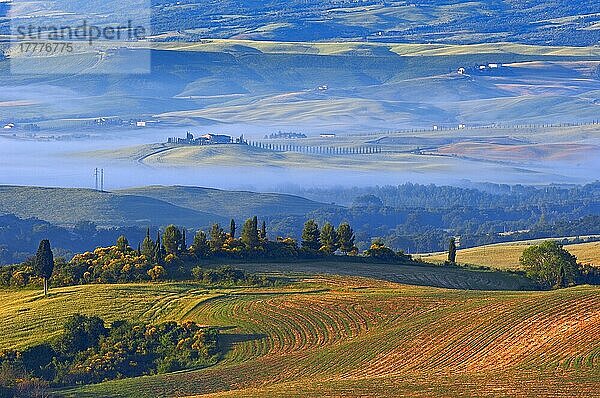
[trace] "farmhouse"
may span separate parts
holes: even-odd
[[[187,145],[208,145],[231,144],[247,144],[247,143],[242,134],[239,138],[234,138],[230,136],[226,135],[213,134],[209,133],[196,137],[191,133],[187,132],[185,138],[173,137],[168,138],[167,142],[172,144]]]
[[[231,136],[226,135],[210,134],[210,133],[201,136],[197,139],[202,140],[208,145],[215,144],[225,144],[232,143],[234,142]]]
[[[15,125],[14,123],[10,123],[6,124],[3,128],[6,129],[12,129],[16,126]]]
[[[320,137],[323,138],[335,138],[336,136],[336,134],[332,133],[324,133],[320,134]]]

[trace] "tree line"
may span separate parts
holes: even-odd
[[[375,239],[368,250],[360,253],[355,244],[355,235],[351,226],[343,221],[337,228],[327,222],[321,227],[312,219],[304,224],[300,243],[289,237],[272,239],[268,238],[266,222],[259,223],[256,216],[245,221],[239,234],[236,222],[232,218],[227,231],[220,224],[213,224],[208,233],[198,229],[189,245],[187,230],[170,224],[162,232],[158,230],[154,240],[149,227],[146,231],[146,237],[133,249],[125,235],[119,236],[114,245],[74,255],[69,262],[61,257],[54,259],[49,240],[41,240],[37,255],[18,265],[0,267],[0,285],[20,287],[43,285],[45,296],[48,291],[48,280],[52,279],[52,286],[65,286],[96,283],[119,283],[170,280],[195,280],[207,285],[229,286],[233,285],[270,286],[281,283],[278,279],[248,273],[230,266],[208,267],[200,265],[204,260],[209,266],[211,262],[222,263],[229,260],[273,260],[286,261],[306,259],[354,258],[358,261],[380,261],[392,263],[409,263],[413,259],[402,252],[396,252],[386,246],[380,239]]]
[[[153,241],[149,228],[144,239],[138,247],[138,252],[157,263],[161,264],[175,257],[192,256],[199,259],[218,258],[262,259],[267,258],[281,259],[292,258],[322,258],[336,255],[347,256],[358,256],[390,260],[407,261],[411,258],[402,252],[395,252],[385,246],[381,240],[375,239],[368,250],[360,253],[355,243],[355,232],[348,222],[343,222],[337,227],[326,221],[321,228],[313,218],[304,223],[300,242],[291,237],[278,237],[273,240],[268,237],[265,220],[260,224],[255,216],[246,220],[238,234],[238,224],[232,219],[227,230],[218,223],[213,224],[208,233],[201,229],[196,232],[190,245],[188,245],[187,230],[170,224],[161,235],[159,231]],[[129,244],[123,235],[118,241],[117,246],[125,247]]]

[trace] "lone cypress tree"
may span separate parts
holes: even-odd
[[[48,281],[52,274],[54,267],[54,259],[49,240],[45,239],[40,242],[38,250],[36,254],[35,261],[35,271],[38,277],[43,278],[44,288],[44,295],[47,296],[48,290]]]
[[[236,228],[236,224],[234,219],[231,219],[230,224],[230,236],[231,238],[235,238]]]
[[[448,254],[448,262],[452,264],[455,264],[456,260],[456,255],[457,249],[456,244],[456,240],[453,236],[450,240]]]

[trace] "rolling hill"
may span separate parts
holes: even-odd
[[[153,119],[178,126],[237,125],[241,133],[286,128],[302,129],[309,133],[327,130],[343,132],[367,131],[438,125],[518,123],[558,123],[593,120],[597,117],[600,86],[596,70],[600,70],[598,50],[532,48],[527,51],[509,44],[460,50],[454,47],[430,46],[431,54],[420,45],[415,48],[390,45],[375,45],[366,53],[355,52],[356,43],[339,43],[336,51],[324,45],[308,44],[309,51],[302,53],[299,44],[274,46],[263,52],[254,48],[267,45],[249,43],[238,48],[233,43],[192,45],[164,44],[150,51],[151,68],[148,74],[122,75],[113,73],[148,50],[140,49],[119,49],[99,58],[96,53],[77,54],[68,58],[56,56],[43,60],[43,69],[55,77],[49,80],[40,76],[10,74],[10,60],[0,61],[0,82],[4,89],[0,94],[0,121],[22,125],[34,123],[43,129],[75,130],[90,127],[90,119],[109,116],[117,119]],[[60,74],[70,63],[90,67],[76,76]],[[497,63],[508,65],[496,71],[478,72],[477,66]],[[466,67],[469,74],[462,76],[457,74],[458,67]],[[317,90],[327,84],[328,90]]]
[[[153,198],[179,206],[198,211],[207,211],[228,218],[234,218],[239,220],[251,217],[255,215],[260,217],[294,215],[303,215],[317,209],[325,207],[328,205],[292,195],[265,193],[227,191],[215,189],[195,187],[175,186],[170,187],[160,186],[151,186],[149,187],[133,188],[115,191],[120,194],[135,195]]]
[[[457,262],[465,264],[480,265],[503,270],[520,270],[519,259],[525,249],[534,244],[539,244],[542,240],[535,240],[533,241],[527,241],[504,243],[458,250],[457,255]],[[590,242],[586,243],[567,244],[563,247],[578,258],[579,262],[596,266],[600,266],[600,242]],[[447,254],[423,255],[424,261],[442,262],[447,259]]]
[[[166,202],[142,196],[124,195],[85,189],[49,188],[4,186],[0,186],[0,212],[16,215],[22,218],[35,218],[61,225],[74,225],[81,221],[90,221],[102,226],[136,225],[140,226],[177,224],[187,226],[206,226],[214,222],[226,222],[225,218],[211,213],[188,209],[170,204]]]
[[[330,206],[293,195],[227,191],[213,189],[192,187],[170,187],[158,186],[134,188],[111,192],[102,192],[86,189],[49,188],[10,186],[0,186],[0,213],[13,214],[22,218],[35,218],[60,225],[74,225],[81,221],[90,221],[100,226],[163,226],[174,224],[189,227],[206,227],[215,222],[228,225],[230,218],[236,218],[240,222],[245,218],[256,215],[262,217],[274,216],[303,215],[313,210]]]
[[[458,2],[454,0],[432,0],[417,2],[363,0],[359,2],[348,0],[329,0],[314,2],[291,0],[284,3],[277,2],[217,1],[179,0],[139,1],[126,3],[110,2],[91,2],[77,1],[44,1],[29,3],[25,6],[0,7],[0,17],[7,13],[14,19],[41,19],[40,9],[51,15],[60,15],[67,21],[81,16],[93,20],[108,15],[115,19],[146,10],[151,11],[152,33],[156,39],[186,41],[210,38],[229,38],[302,42],[309,41],[345,41],[352,40],[424,43],[475,43],[504,41],[543,44],[551,43],[583,46],[596,44],[600,38],[598,27],[600,9],[594,0],[581,0],[575,3],[562,0],[530,0],[523,2],[504,0],[489,2]],[[8,30],[8,24],[0,19],[0,33]]]
[[[0,317],[6,321],[0,322],[0,346],[25,347],[57,335],[62,320],[76,312],[101,316],[110,321],[118,319],[140,319],[154,322],[189,319],[202,324],[222,327],[221,343],[227,353],[217,365],[207,369],[122,380],[56,391],[55,396],[76,397],[154,397],[158,396],[263,397],[299,397],[322,396],[340,397],[455,396],[493,397],[502,396],[537,397],[597,396],[599,335],[598,288],[588,286],[545,292],[480,292],[411,286],[357,277],[304,276],[298,284],[277,288],[206,289],[194,284],[96,285],[53,289],[49,298],[43,301],[37,291],[1,291]],[[54,313],[52,319],[41,314]]]

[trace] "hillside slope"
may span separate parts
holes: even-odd
[[[402,395],[424,397],[448,397],[469,395],[475,397],[517,396],[522,397],[595,397],[600,379],[598,356],[600,316],[598,288],[588,286],[547,292],[472,292],[407,286],[357,277],[313,277],[285,288],[204,290],[201,286],[176,284],[72,287],[52,290],[49,300],[39,300],[40,294],[32,291],[0,292],[2,305],[0,316],[11,322],[0,322],[2,347],[15,343],[21,346],[49,338],[59,331],[60,321],[75,312],[100,315],[110,321],[123,318],[156,321],[189,319],[202,324],[220,326],[224,335],[221,342],[227,353],[218,365],[203,370],[130,379],[60,391],[59,395],[73,397],[154,397],[158,396],[279,397],[395,397]],[[36,314],[55,313],[56,323]],[[24,324],[37,333],[24,333]],[[90,302],[107,304],[90,308]]]
[[[72,225],[82,221],[91,221],[100,226],[123,226],[138,225],[145,226],[150,225],[161,226],[173,224],[191,227],[207,226],[214,222],[226,222],[223,217],[211,213],[176,206],[166,202],[151,198],[141,196],[117,194],[86,189],[50,188],[7,186],[0,186],[0,212],[17,215],[22,218],[34,218],[62,225]]]
[[[570,49],[555,49],[547,56],[544,49],[529,54],[509,45],[466,49],[429,47],[431,55],[423,48],[406,49],[407,53],[393,45],[369,46],[364,53],[356,52],[357,43],[342,43],[333,49],[310,44],[306,53],[297,44],[290,53],[287,46],[275,46],[265,53],[252,47],[265,45],[248,43],[235,52],[236,44],[213,45],[209,43],[152,50],[151,73],[133,76],[111,74],[115,69],[137,58],[143,50],[121,49],[98,60],[96,53],[78,54],[67,61],[58,56],[43,60],[44,70],[59,75],[50,82],[37,76],[11,75],[8,60],[0,61],[0,84],[5,88],[0,94],[0,120],[20,124],[36,123],[42,129],[90,128],[89,121],[84,119],[110,116],[123,119],[155,119],[181,126],[236,124],[235,135],[257,131],[263,134],[278,129],[301,129],[308,133],[335,130],[342,132],[384,130],[409,127],[456,126],[460,124],[538,123],[588,121],[597,117],[600,88],[598,50],[576,49],[579,56],[559,55]],[[92,67],[89,74],[61,76],[65,61]],[[477,66],[490,63],[507,64],[504,68],[479,72]],[[467,67],[468,75],[458,75],[459,67]],[[318,90],[325,84],[328,90]]]
[[[147,187],[133,188],[115,191],[120,194],[135,195],[153,198],[179,206],[199,211],[207,211],[224,217],[242,219],[254,216],[264,217],[276,215],[280,216],[303,215],[317,209],[330,206],[293,195],[248,192],[244,191],[225,191],[216,189],[197,187],[174,186],[170,187],[162,186],[151,186]]]
[[[490,245],[458,250],[457,255],[457,260],[460,263],[487,266],[497,269],[508,270],[520,270],[519,260],[524,250],[528,247],[534,244],[539,244],[542,240],[536,240],[534,241],[525,241]],[[588,242],[590,243],[567,244],[563,247],[578,258],[579,262],[600,267],[600,242]],[[423,257],[425,261],[442,262],[447,259],[447,254],[436,254],[434,255],[426,255]]]

